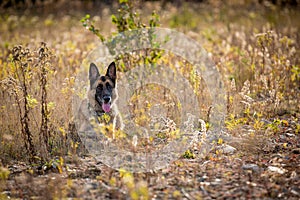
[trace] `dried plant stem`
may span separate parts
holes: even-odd
[[[28,59],[29,54],[30,54],[29,50],[25,50],[20,46],[18,46],[13,49],[13,62],[17,69],[16,73],[19,83],[20,86],[21,84],[22,98],[24,102],[23,106],[21,105],[18,93],[16,88],[13,89],[15,94],[15,98],[17,103],[20,116],[21,127],[21,131],[24,138],[24,141],[25,147],[29,154],[31,160],[36,154],[36,153],[33,141],[33,137],[29,127],[29,113],[30,111],[28,99],[27,100],[28,95],[28,91],[27,82],[26,80],[29,72],[29,70],[25,69],[29,66],[27,62],[22,62],[22,59]],[[15,88],[18,85],[14,85]],[[21,111],[24,110],[23,112]]]
[[[49,63],[48,56],[48,48],[47,48],[45,43],[42,43],[38,53],[39,53],[39,58],[40,62],[39,63],[41,69],[40,76],[41,96],[41,118],[40,137],[40,141],[43,141],[46,149],[47,151],[45,152],[50,152],[51,148],[49,144],[49,127],[48,129],[49,115],[47,105],[47,88],[46,90],[47,82],[47,74],[48,72],[46,67]]]

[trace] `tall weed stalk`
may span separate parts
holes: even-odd
[[[19,45],[14,47],[11,51],[10,59],[12,63],[8,64],[5,72],[6,76],[1,82],[1,86],[7,94],[8,96],[13,97],[14,102],[12,104],[15,108],[18,114],[19,123],[16,125],[20,127],[20,131],[23,139],[23,143],[31,161],[37,156],[41,156],[42,158],[46,159],[50,151],[49,140],[50,142],[49,123],[48,99],[47,95],[48,89],[48,80],[53,71],[51,62],[53,58],[53,53],[48,48],[45,43],[41,43],[40,47],[36,50],[32,50],[29,48]],[[40,127],[38,131],[37,127]]]

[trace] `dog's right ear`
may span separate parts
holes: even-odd
[[[91,63],[90,66],[89,73],[90,87],[92,87],[92,86],[100,75],[100,74],[97,67],[94,63]]]

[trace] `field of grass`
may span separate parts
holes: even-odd
[[[217,133],[206,141],[196,143],[177,160],[164,169],[145,173],[134,173],[123,170],[114,170],[84,153],[76,132],[72,107],[72,99],[76,92],[75,81],[78,70],[89,53],[102,42],[98,37],[82,25],[81,19],[88,14],[102,37],[107,38],[119,30],[112,22],[112,15],[117,15],[120,4],[116,1],[102,3],[91,1],[68,1],[59,0],[32,3],[28,1],[1,5],[0,12],[0,177],[0,199],[12,198],[17,199],[45,198],[54,199],[72,198],[89,199],[221,199],[229,198],[249,199],[300,199],[300,193],[300,64],[300,7],[291,1],[281,1],[277,4],[266,1],[206,1],[200,3],[196,1],[183,2],[156,1],[134,2],[134,10],[141,14],[135,18],[146,24],[151,20],[152,11],[156,11],[159,21],[160,27],[177,30],[201,44],[215,63],[222,77],[226,91],[226,118],[223,133]],[[203,102],[203,119],[209,129],[209,100]],[[195,92],[206,98],[207,89],[194,86]],[[140,114],[136,114],[140,124],[149,122]],[[203,143],[210,143],[210,148],[205,152],[201,152]],[[188,64],[181,70],[188,75],[192,65]],[[137,105],[137,96],[132,96],[132,102]],[[159,93],[154,93],[155,100],[159,99]],[[146,102],[150,97],[146,96],[142,101]],[[171,95],[165,98],[170,100],[174,99]],[[178,111],[170,111],[175,116]],[[142,107],[143,112],[148,109]]]

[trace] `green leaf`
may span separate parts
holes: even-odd
[[[116,16],[115,15],[111,15],[111,17],[112,23],[117,24],[118,20]]]

